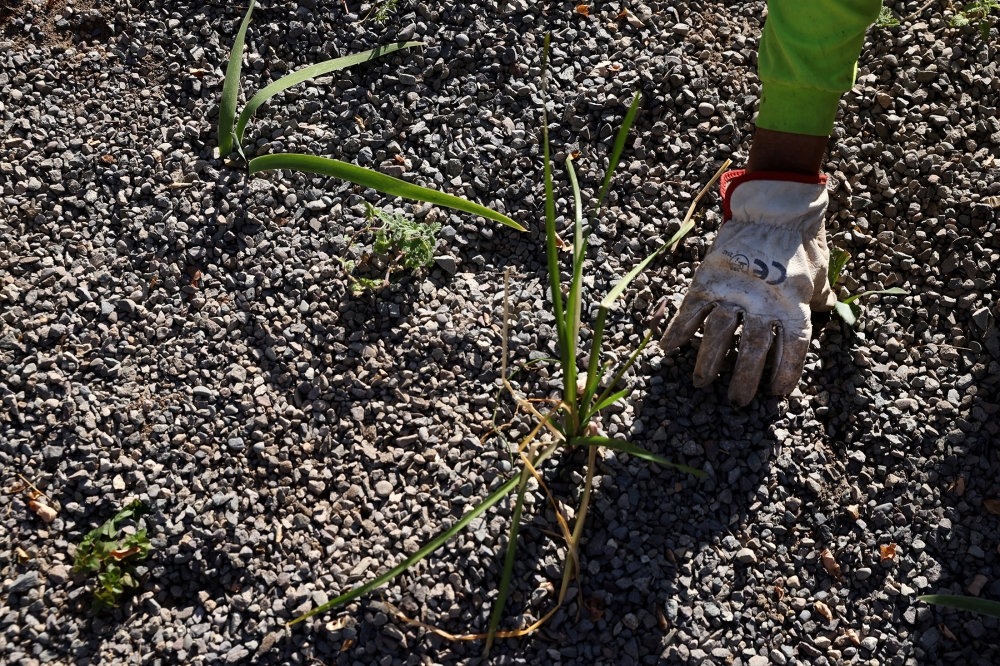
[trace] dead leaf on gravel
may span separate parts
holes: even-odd
[[[785,592],[784,588],[778,585],[774,585],[774,589],[776,596],[777,601],[780,602],[785,596]]]
[[[991,196],[982,200],[982,202],[994,209],[1000,208],[1000,196]]]
[[[207,70],[199,68],[189,69],[189,74],[196,77],[201,78],[208,73]]]
[[[846,512],[849,517],[853,520],[857,520],[860,518],[859,505],[851,505],[846,508]]]
[[[1000,500],[994,499],[988,499],[983,502],[984,506],[989,513],[993,515],[1000,515]]]
[[[40,519],[47,523],[53,522],[57,516],[57,513],[55,509],[47,505],[32,499],[28,504],[29,508],[36,513]]]
[[[329,622],[325,625],[325,630],[332,632],[337,631],[345,627],[347,620],[347,616],[343,616],[333,621]]]
[[[821,601],[816,601],[814,605],[818,613],[828,621],[833,621],[833,614],[830,608],[826,604]]]
[[[894,542],[889,544],[880,546],[880,561],[895,560],[897,553],[897,546]]]
[[[28,562],[31,558],[29,554],[20,547],[15,548],[15,554],[19,563],[24,564]]]
[[[824,567],[830,575],[838,579],[838,581],[842,580],[841,568],[839,564],[836,560],[832,552],[828,549],[824,549],[821,553],[821,560]]]
[[[669,626],[669,622],[660,608],[657,605],[656,610],[656,614],[658,626],[661,631],[666,631]]]
[[[106,164],[114,164],[118,162],[115,157],[109,154],[101,156],[100,160]]]
[[[939,631],[944,635],[944,637],[951,641],[957,640],[956,637],[950,629],[944,623],[940,623],[938,626]]]
[[[132,548],[116,550],[111,550],[110,555],[115,559],[120,561],[128,557],[133,554],[140,552],[140,547],[133,547]]]
[[[576,12],[582,16],[589,17],[590,5],[580,4],[576,6]]]
[[[850,641],[856,646],[860,645],[860,639],[857,634],[853,629],[847,628],[845,634]]]
[[[964,477],[960,477],[956,480],[956,484],[955,491],[956,495],[960,497],[964,495],[966,485]]]
[[[344,652],[350,649],[356,640],[348,638],[350,639],[345,640],[340,649],[341,652]]]

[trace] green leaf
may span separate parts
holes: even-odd
[[[489,652],[494,640],[495,634],[499,625],[509,592],[509,588],[515,562],[516,545],[521,519],[523,503],[527,484],[531,474],[527,466],[523,466],[521,472],[516,500],[513,509],[501,581],[498,590],[498,595],[493,606],[488,627],[485,649],[485,654]]]
[[[839,301],[834,304],[834,311],[850,326],[854,326],[860,313],[860,309],[858,306]]]
[[[843,301],[846,304],[851,304],[856,300],[863,297],[876,294],[887,295],[908,295],[907,291],[898,287],[894,287],[883,290],[876,290],[868,291],[858,294],[849,297]]]
[[[245,16],[241,24],[231,51],[221,98],[218,125],[218,138],[221,157],[225,158],[232,150],[233,139],[232,132],[241,75],[242,55],[246,33],[255,4],[255,0],[251,0]]]
[[[619,162],[627,136],[633,123],[641,102],[641,91],[637,91],[627,112],[615,140],[610,158],[608,170],[605,174],[601,190],[594,209],[595,214],[599,211],[609,190],[613,176]]]
[[[988,40],[989,38],[991,26],[990,22],[984,18],[980,20],[978,26],[983,40]]]
[[[918,597],[919,600],[929,603],[956,609],[974,612],[994,617],[1000,618],[1000,602],[959,595],[924,595]]]
[[[338,178],[373,189],[388,195],[426,202],[481,216],[512,227],[520,231],[525,231],[523,227],[507,216],[481,205],[456,196],[422,187],[394,178],[378,172],[333,159],[303,154],[273,154],[255,158],[250,161],[249,168],[251,175],[267,170],[290,169],[305,171]]]
[[[830,251],[830,261],[828,271],[828,279],[830,287],[834,288],[844,268],[851,259],[851,254],[843,249],[834,247]]]
[[[542,121],[543,149],[543,174],[545,198],[545,205],[547,266],[561,363],[566,377],[573,372],[569,368],[570,360],[568,356],[567,324],[564,313],[559,272],[559,264],[555,225],[555,203],[553,187],[548,130],[547,99],[547,65],[551,34],[546,34],[542,55],[541,70]]]
[[[381,586],[409,569],[445,544],[449,539],[505,496],[518,484],[520,477],[515,476],[505,482],[485,500],[456,522],[453,526],[437,536],[400,564],[384,574],[326,603],[293,620],[290,624],[295,624],[315,615],[345,604],[366,593]]]
[[[600,308],[609,310],[615,301],[624,291],[627,287],[665,247],[669,246],[672,243],[667,243],[658,248],[637,265],[621,280],[610,290],[600,304]]]
[[[566,305],[566,316],[568,329],[566,334],[567,340],[569,365],[565,369],[565,386],[564,391],[567,402],[573,405],[576,401],[576,357],[581,319],[582,299],[582,273],[586,250],[586,241],[583,234],[583,222],[581,197],[576,175],[571,156],[566,158],[566,166],[574,197],[574,209],[575,213],[574,230],[573,272]]]
[[[240,114],[236,127],[235,133],[238,141],[242,142],[247,124],[257,109],[277,94],[295,85],[330,72],[342,70],[348,67],[382,57],[402,49],[423,46],[423,42],[413,41],[401,42],[378,47],[362,52],[330,60],[302,68],[268,85],[256,93],[247,103]]]
[[[630,393],[630,389],[624,389],[609,396],[593,407],[591,414],[596,413],[610,406]]]
[[[626,441],[597,436],[571,438],[567,443],[571,446],[602,446],[653,462],[662,466],[669,466],[704,479],[708,475],[702,471],[683,465],[673,463],[640,447]]]
[[[879,14],[876,20],[876,25],[880,27],[890,27],[899,25],[899,21],[895,17],[891,10],[886,6],[882,6]]]

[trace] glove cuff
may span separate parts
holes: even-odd
[[[723,201],[724,222],[732,219],[731,202],[732,194],[739,185],[746,182],[757,180],[762,180],[792,182],[807,184],[826,184],[827,176],[823,174],[812,175],[784,172],[757,171],[748,173],[745,169],[729,170],[720,177],[720,191]]]

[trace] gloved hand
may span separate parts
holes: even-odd
[[[730,171],[723,175],[721,185],[725,221],[715,241],[697,271],[677,314],[670,322],[659,345],[667,352],[689,341],[704,321],[705,328],[692,380],[696,387],[706,386],[716,378],[739,325],[743,323],[738,356],[728,395],[736,406],[749,405],[758,387],[770,348],[774,348],[770,391],[785,395],[794,389],[802,373],[811,334],[810,310],[829,311],[837,300],[828,285],[829,250],[826,244],[824,218],[828,203],[825,177],[783,173]]]

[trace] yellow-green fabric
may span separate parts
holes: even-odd
[[[881,0],[767,0],[768,12],[759,49],[758,68],[762,86],[761,102],[756,124],[764,129],[825,137],[831,133],[841,95],[854,85],[858,58],[863,47],[865,32],[878,16],[881,6]]]

